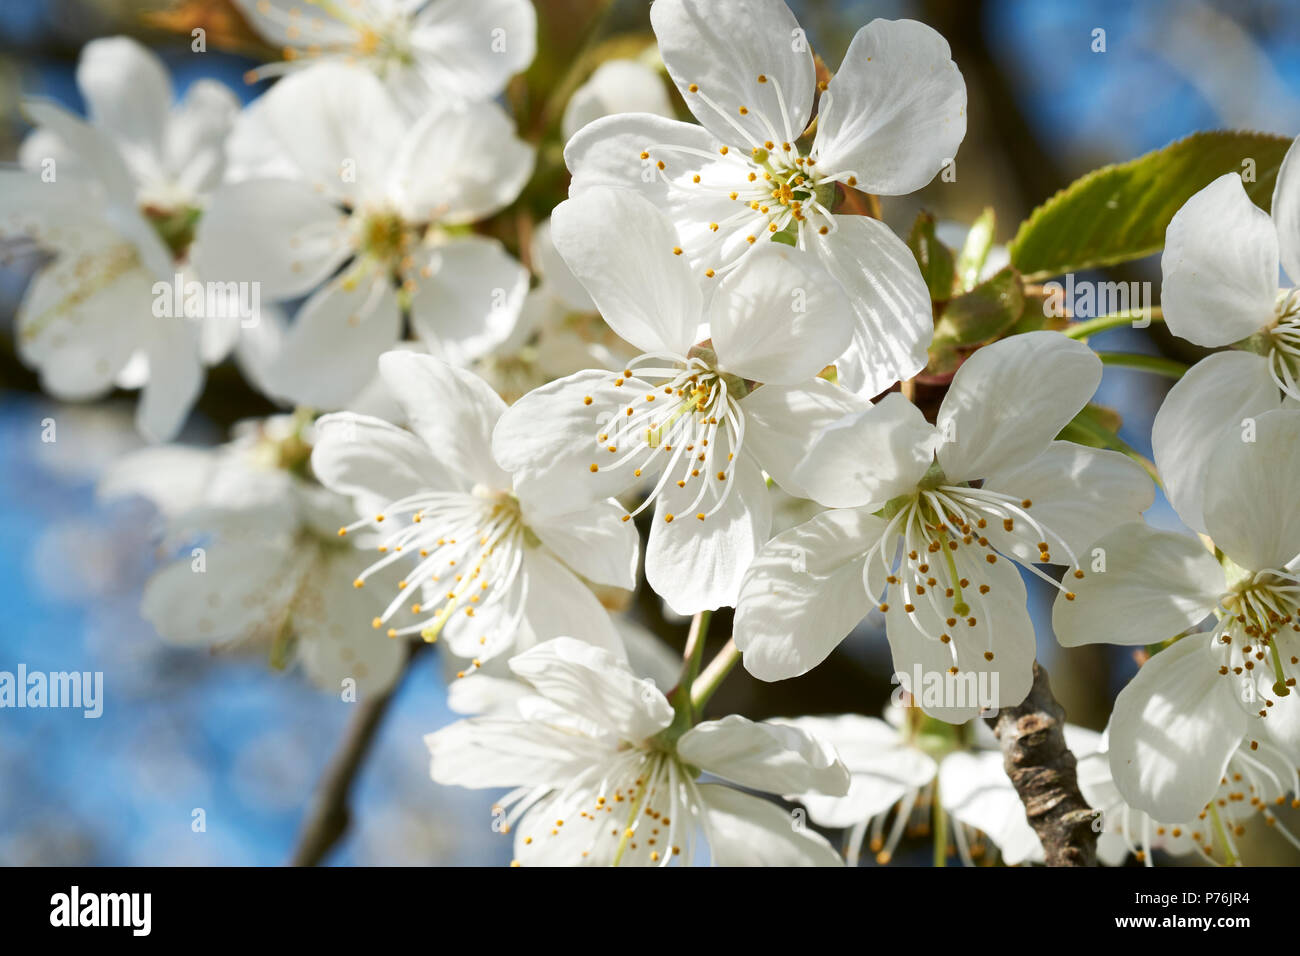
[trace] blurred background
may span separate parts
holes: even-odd
[[[272,674],[262,658],[218,655],[166,646],[137,612],[141,587],[156,566],[149,507],[142,502],[97,503],[93,486],[106,464],[141,444],[131,425],[132,397],[83,406],[59,406],[40,395],[35,377],[13,354],[13,316],[34,261],[5,258],[0,282],[0,669],[103,671],[106,697],[102,719],[85,721],[76,710],[0,710],[0,864],[278,864],[290,857],[305,806],[355,706],[315,689],[298,674]],[[874,17],[921,19],[945,35],[969,88],[969,123],[954,183],[935,182],[917,195],[884,201],[884,218],[904,236],[921,208],[948,222],[956,235],[988,205],[997,211],[997,239],[1004,243],[1034,206],[1090,169],[1139,155],[1200,129],[1251,129],[1294,136],[1300,128],[1300,19],[1286,0],[929,0],[925,2],[789,0],[816,50],[833,69],[857,28]],[[11,163],[26,128],[16,110],[19,95],[46,95],[81,110],[73,75],[80,47],[97,36],[129,33],[165,58],[179,95],[198,77],[215,77],[248,99],[261,90],[243,82],[244,71],[272,57],[225,0],[0,0],[0,159]],[[354,824],[327,862],[338,864],[501,864],[510,860],[509,839],[491,831],[491,795],[432,785],[422,735],[452,721],[436,654],[424,654],[403,682],[353,794]],[[868,619],[828,662],[802,679],[763,686],[737,668],[710,709],[756,717],[849,711],[878,716],[891,695],[889,653],[878,620]],[[579,48],[612,41],[631,56],[652,42],[646,0],[616,0],[601,19],[598,0],[539,0],[539,58],[512,101],[557,84]],[[1043,661],[1071,722],[1101,730],[1114,695],[1136,669],[1130,650],[1098,646],[1062,651],[1046,626],[1054,593],[1027,575]],[[274,410],[229,367],[215,369],[181,442],[208,446],[226,440],[232,422]],[[1168,381],[1142,372],[1110,368],[1096,400],[1123,413],[1122,439],[1149,456],[1150,424]],[[541,219],[564,195],[555,142],[542,142],[543,170],[520,201]],[[1093,338],[1101,350],[1180,352],[1156,327],[1144,333],[1122,328]],[[643,588],[632,613],[679,648],[687,622],[665,617],[658,600]],[[1281,841],[1258,840],[1260,825],[1241,841],[1251,862],[1300,862]],[[1158,256],[1092,278],[1148,281],[1159,292]],[[928,842],[896,852],[894,864],[929,861]],[[1147,517],[1164,528],[1179,526],[1173,512],[1160,500]],[[189,32],[199,26],[208,32],[208,52],[191,53]],[[53,415],[60,425],[57,443],[41,442],[41,421]],[[729,633],[729,615],[718,614],[710,643],[719,646]],[[204,810],[206,831],[192,829],[195,809]],[[1094,51],[1097,30],[1104,30],[1104,52]]]

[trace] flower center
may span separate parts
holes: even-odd
[[[538,795],[535,787],[521,788],[507,795],[493,810],[508,811],[502,832],[509,832],[527,811],[544,803],[554,817],[528,822],[529,830],[523,833],[523,843],[529,847],[538,841],[561,838],[574,841],[575,862],[611,865],[667,865],[678,855],[687,866],[693,855],[696,824],[702,803],[692,774],[674,754],[638,745],[619,750],[611,759],[601,762],[578,774],[564,789]]]
[[[595,437],[596,453],[589,472],[630,471],[628,483],[661,469],[657,483],[645,500],[623,520],[629,520],[665,492],[685,505],[680,511],[703,522],[725,504],[731,493],[736,465],[744,440],[744,415],[737,403],[746,390],[742,381],[717,369],[700,356],[642,355],[620,374],[612,373],[614,387],[626,390],[627,404],[601,410]],[[665,520],[671,523],[678,515],[666,512]],[[593,397],[585,396],[583,401],[590,406]],[[653,363],[668,360],[661,368]]]
[[[1276,385],[1286,394],[1300,402],[1300,286],[1280,293],[1276,310],[1277,322],[1267,334],[1269,372]]]
[[[421,600],[410,605],[409,611],[419,618],[418,623],[387,629],[389,638],[417,634],[432,643],[453,620],[458,627],[472,627],[475,615],[505,599],[519,575],[526,534],[517,499],[507,493],[464,493],[422,492],[393,502],[374,518],[360,520],[339,530],[340,537],[366,525],[392,529],[383,536],[377,548],[382,557],[364,570],[353,583],[359,589],[378,571],[414,556],[415,568],[397,585],[398,593],[372,624],[378,630],[396,614],[412,590],[421,589]],[[513,639],[511,628],[498,627],[495,634],[478,638],[488,657],[497,650],[496,643]]]
[[[885,572],[891,601],[902,601],[902,609],[921,633],[946,645],[951,661],[950,674],[973,667],[973,650],[981,650],[984,661],[994,660],[992,618],[989,609],[995,582],[992,570],[1003,552],[1035,547],[1039,563],[1053,563],[1053,549],[1064,552],[1070,564],[1078,563],[1065,541],[1031,515],[1032,501],[981,488],[947,484],[940,474],[932,485],[927,481],[916,491],[887,505],[883,515],[890,521],[877,546],[867,555],[868,569],[877,561]],[[1073,593],[1023,559],[1018,562],[1073,600]],[[895,572],[893,568],[894,554],[901,539],[903,555]],[[881,603],[880,610],[887,613],[891,604]],[[1083,578],[1083,570],[1075,570],[1074,577]]]
[[[757,83],[773,90],[777,104],[775,116],[745,104],[723,105],[694,83],[686,88],[695,114],[710,110],[725,120],[737,134],[733,143],[720,143],[715,152],[673,144],[648,144],[638,155],[645,167],[676,190],[681,190],[708,209],[715,209],[724,195],[737,208],[707,225],[707,231],[683,235],[692,258],[705,267],[705,275],[710,278],[732,270],[765,238],[806,249],[810,229],[823,236],[837,231],[833,210],[838,183],[853,188],[858,180],[850,171],[820,171],[814,149],[805,152],[797,140],[805,131],[795,129],[778,80],[765,74],[757,75]],[[768,135],[762,139],[756,138],[738,118],[756,118]],[[823,109],[829,101],[829,94],[823,93]]]
[[[1244,708],[1264,718],[1275,704],[1273,697],[1288,697],[1297,680],[1288,674],[1300,661],[1300,642],[1293,635],[1300,631],[1297,610],[1300,605],[1300,580],[1294,572],[1282,568],[1256,572],[1221,599],[1220,619],[1213,633],[1211,648],[1220,675],[1241,681],[1241,692],[1235,695]]]

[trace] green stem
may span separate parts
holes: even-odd
[[[1153,356],[1137,353],[1095,352],[1104,364],[1110,366],[1133,368],[1165,376],[1177,380],[1187,372],[1188,367],[1182,363],[1160,356]]]
[[[742,656],[731,638],[728,641],[693,684],[691,694],[692,709],[697,713],[700,711]]]
[[[1062,332],[1065,336],[1076,339],[1085,339],[1092,335],[1115,328],[1132,325],[1136,321],[1164,321],[1163,313],[1160,306],[1150,307],[1149,314],[1144,314],[1142,310],[1135,311],[1131,310],[1118,312],[1073,324]]]
[[[933,849],[933,866],[938,867],[946,867],[947,855],[947,815],[943,808],[940,796],[938,776],[933,782],[932,805]]]
[[[708,632],[713,612],[706,610],[697,613],[692,620],[683,657],[683,665],[678,684],[678,691],[684,703],[690,700],[689,696],[700,671]],[[694,711],[693,706],[687,718],[693,723]]]

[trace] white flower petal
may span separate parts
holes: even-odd
[[[370,496],[381,506],[422,490],[467,491],[460,476],[447,473],[418,437],[381,419],[346,412],[324,416],[316,422],[317,436],[312,455],[312,471],[322,484],[339,494]]]
[[[1016,564],[1003,558],[991,564],[966,548],[953,552],[957,574],[973,583],[964,593],[970,607],[970,619],[947,624],[948,608],[940,601],[937,609],[927,596],[903,593],[899,584],[889,587],[886,629],[898,681],[928,715],[953,723],[963,723],[990,707],[1014,706],[1022,702],[1032,686],[1032,667],[1036,649],[1034,629],[1025,605],[1026,591]],[[908,597],[915,602],[912,613],[906,611]],[[985,595],[976,591],[979,584],[990,587]],[[950,635],[949,643],[941,641],[942,634]]]
[[[1160,820],[1193,820],[1215,793],[1228,762],[1246,730],[1247,715],[1234,698],[1234,681],[1219,676],[1217,663],[1208,646],[1209,634],[1188,636],[1151,658],[1118,696],[1110,719],[1110,763],[1116,786],[1130,805]]]
[[[618,412],[631,388],[641,395],[647,386],[634,380],[623,387],[613,385],[616,378],[607,372],[583,371],[544,385],[523,396],[501,416],[493,436],[493,453],[500,466],[513,474],[516,491],[534,512],[564,513],[624,492],[628,481],[625,469],[590,471],[596,460],[596,437],[604,421]]]
[[[193,322],[179,318],[157,319],[150,331],[147,346],[149,377],[143,388],[136,414],[136,427],[148,440],[156,442],[171,440],[181,428],[202,388],[205,373],[199,355],[199,329]]]
[[[288,608],[306,564],[289,546],[286,539],[211,542],[205,549],[203,571],[197,571],[188,555],[160,569],[145,586],[141,601],[141,613],[167,642],[188,646],[214,646],[234,641],[270,643],[286,624]]]
[[[611,329],[644,352],[669,352],[683,356],[695,342],[702,315],[702,294],[683,257],[672,253],[678,242],[670,224],[648,200],[628,190],[593,187],[560,204],[552,213],[552,239],[574,275],[584,284]]]
[[[382,354],[378,359],[379,373],[405,413],[409,427],[423,440],[432,455],[448,473],[456,473],[494,490],[509,490],[511,477],[496,464],[491,451],[492,432],[506,405],[487,383],[473,373],[447,364],[432,356],[405,350],[395,350]]]
[[[677,752],[682,759],[704,771],[742,786],[771,793],[814,791],[842,797],[849,787],[849,772],[830,747],[802,728],[773,722],[755,722],[733,713],[721,719],[700,723],[686,732],[678,741]]]
[[[1096,449],[1064,441],[1053,441],[1042,454],[1025,463],[995,470],[986,476],[983,487],[1032,502],[1025,511],[1045,529],[1054,564],[1070,563],[1069,553],[1086,556],[1085,549],[1098,538],[1119,525],[1137,521],[1154,500],[1154,486],[1144,470],[1129,458],[1117,452]],[[984,531],[997,549],[1026,562],[1039,562],[1041,533],[1023,519],[1016,519],[1014,532],[1008,533],[995,523]],[[1068,550],[1062,551],[1056,542],[1063,542]]]
[[[527,548],[524,557],[524,573],[527,577],[523,614],[529,633],[526,638],[538,644],[556,638],[575,639],[603,649],[620,662],[626,661],[621,639],[608,614],[591,590],[568,569],[541,549]]]
[[[996,470],[1028,462],[1042,452],[1068,422],[1088,403],[1101,379],[1102,363],[1086,345],[1055,332],[1042,331],[1016,335],[977,350],[958,370],[938,414],[938,427],[945,440],[938,448],[938,458],[949,481],[981,479]]]
[[[792,142],[800,136],[810,118],[816,79],[812,51],[793,14],[782,0],[751,0],[744,4],[721,4],[705,0],[658,0],[651,8],[651,20],[666,68],[694,115],[720,140],[743,148],[769,140]]]
[[[656,734],[672,722],[673,710],[666,698],[653,684],[632,674],[626,664],[604,649],[570,638],[562,637],[539,645],[510,659],[510,668],[517,676],[533,685],[541,695],[572,712],[590,719],[629,742],[639,742]]]
[[[1226,446],[1239,441],[1244,420],[1279,407],[1279,392],[1268,371],[1265,357],[1244,351],[1226,351],[1210,355],[1196,364],[1171,388],[1157,412],[1152,427],[1152,442],[1155,462],[1163,480],[1166,496],[1185,525],[1197,531],[1205,531],[1203,507],[1210,462]]]
[[[82,49],[76,70],[77,84],[86,102],[89,119],[95,125],[105,130],[135,159],[147,157],[155,166],[161,163],[173,93],[167,70],[158,56],[135,40],[123,35],[92,40]]]
[[[720,784],[705,784],[698,787],[704,805],[705,825],[712,863],[717,866],[841,866],[843,861],[825,839],[810,829],[794,814],[775,804]]]
[[[478,102],[490,99],[502,90],[511,76],[526,69],[535,56],[537,27],[534,6],[527,0],[478,0],[470,4],[459,0],[436,0],[419,10],[413,21],[409,36],[417,57],[417,66],[431,90]]]
[[[529,279],[527,270],[509,254],[498,240],[476,236],[464,236],[437,246],[431,251],[428,266],[432,276],[418,280],[420,284],[411,301],[411,317],[416,330],[429,349],[454,364],[464,365],[491,352],[509,338],[516,326],[528,292]]]
[[[806,457],[795,469],[795,479],[815,501],[830,507],[870,506],[870,510],[878,509],[891,499],[914,489],[931,464],[939,436],[917,407],[900,394],[892,392],[876,405],[847,416],[827,427],[816,437]]]
[[[472,106],[444,104],[425,113],[400,141],[390,174],[390,193],[405,219],[417,222],[437,222],[448,225],[469,223],[487,217],[514,201],[532,173],[535,150],[516,136],[514,125],[504,111],[490,100]]]
[[[744,572],[770,533],[771,507],[768,490],[759,467],[742,454],[726,481],[735,483],[721,509],[701,522],[696,515],[709,512],[723,492],[719,483],[704,475],[710,489],[696,514],[689,511],[699,491],[693,482],[680,489],[670,482],[656,500],[656,508],[646,549],[645,570],[648,583],[676,613],[686,615],[736,604]]]
[[[153,301],[151,276],[137,266],[114,273],[108,266],[124,250],[118,249],[61,256],[42,268],[32,280],[17,313],[17,347],[24,361],[40,369],[42,389],[59,399],[77,401],[105,395],[134,352],[142,346],[148,322],[179,320],[153,318],[149,312]],[[86,276],[105,275],[99,284],[87,283]]]
[[[1281,265],[1293,286],[1300,285],[1300,145],[1299,137],[1288,150],[1279,170],[1272,199],[1271,215],[1277,234]]]
[[[676,208],[671,204],[674,199],[679,200],[678,191],[659,176],[656,163],[661,160],[675,175],[698,169],[711,161],[695,155],[695,151],[712,154],[719,148],[713,136],[701,126],[646,113],[627,113],[608,116],[587,124],[569,140],[565,148],[565,162],[572,174],[569,195],[574,198],[591,188],[604,187],[633,189],[644,195],[677,222]],[[689,152],[682,152],[672,147],[682,147]],[[642,160],[642,153],[652,154]]]
[[[172,112],[166,132],[164,159],[168,173],[174,177],[178,186],[194,197],[204,196],[220,184],[225,168],[225,142],[233,127],[240,109],[239,100],[230,89],[218,81],[203,79],[191,83],[184,98]]]
[[[817,263],[816,255],[770,242],[748,260],[745,268],[728,273],[712,296],[708,312],[711,335],[720,368],[746,379],[773,384],[793,385],[813,378],[849,346],[854,320],[849,300]]]
[[[431,776],[436,783],[473,788],[564,785],[593,762],[605,756],[608,749],[601,743],[571,732],[567,729],[511,717],[485,716],[458,721],[423,738],[431,756]]]
[[[1161,261],[1162,275],[1161,303],[1170,332],[1205,348],[1225,345],[1244,339],[1272,322],[1279,266],[1278,236],[1268,215],[1248,198],[1238,174],[1228,172],[1192,196],[1169,222]]]
[[[407,122],[381,82],[363,67],[325,61],[286,76],[263,95],[258,117],[283,154],[292,161],[305,181],[328,196],[356,201],[384,197],[393,160],[393,145],[402,141]]]
[[[1113,530],[1095,541],[1082,579],[1069,574],[1063,580],[1076,597],[1072,602],[1059,595],[1053,610],[1053,627],[1059,642],[1066,647],[1090,643],[1141,645],[1161,642],[1185,631],[1207,617],[1224,589],[1224,575],[1217,562],[1195,537],[1157,530],[1136,522]],[[1104,571],[1095,570],[1098,555],[1104,562]]]
[[[1043,856],[1041,843],[1029,824],[1024,806],[1005,771],[1000,752],[957,752],[946,756],[939,766],[939,790],[944,808],[959,822],[977,829],[988,835],[999,848],[1006,865],[1014,865]]]
[[[270,375],[278,391],[299,403],[322,409],[340,409],[361,392],[374,376],[378,357],[397,342],[402,318],[392,284],[383,275],[367,277],[354,283],[343,276],[336,277],[318,291],[302,306],[286,337],[282,351]]]
[[[799,727],[832,746],[852,775],[849,792],[841,797],[831,797],[816,793],[801,793],[788,797],[804,804],[815,822],[826,827],[849,828],[889,809],[910,790],[919,790],[934,780],[938,767],[933,758],[904,741],[898,729],[879,719],[852,714],[833,717],[804,717],[783,722]]]
[[[33,124],[46,130],[76,156],[79,170],[83,169],[95,177],[105,190],[110,201],[125,207],[134,207],[137,189],[118,146],[105,133],[53,102],[27,99],[22,102],[22,110]]]
[[[582,576],[596,583],[631,590],[636,587],[636,573],[639,551],[639,538],[634,523],[622,520],[628,512],[613,499],[595,503],[578,511],[554,515],[544,510],[535,515],[524,502],[524,520],[546,547]]]
[[[197,271],[211,281],[239,281],[260,283],[262,297],[269,300],[297,297],[314,289],[330,276],[352,251],[346,218],[333,204],[304,183],[287,180],[259,179],[223,186],[214,195],[198,226],[193,254]]]
[[[339,693],[348,679],[354,682],[361,699],[390,687],[401,671],[407,656],[405,641],[389,638],[372,627],[371,620],[383,608],[378,594],[355,589],[352,585],[357,569],[357,554],[348,551],[322,551],[320,560],[304,579],[294,600],[292,621],[297,641],[297,658],[312,681],[324,690]]]
[[[863,509],[828,511],[773,538],[759,551],[744,577],[732,631],[747,671],[762,680],[778,680],[801,675],[823,661],[869,611],[871,601],[863,585],[863,556],[881,536],[886,523]]]
[[[1300,473],[1300,410],[1285,408],[1266,412],[1257,416],[1253,441],[1243,441],[1241,433],[1227,437],[1228,448],[1209,463],[1204,502],[1205,525],[1214,543],[1242,567],[1252,570],[1278,568],[1291,562],[1300,554],[1300,510],[1297,506],[1297,477]]]
[[[929,294],[911,250],[883,223],[865,216],[839,216],[835,233],[814,236],[813,245],[828,272],[842,285],[854,309],[856,320],[851,344],[837,363],[841,384],[867,398],[885,391],[897,381],[908,379],[922,370],[928,362],[928,347],[933,336],[933,315]]]
[[[795,477],[795,470],[809,454],[816,439],[823,430],[843,417],[867,408],[867,401],[821,378],[815,378],[798,386],[766,385],[751,392],[739,403],[746,420],[745,448],[768,474],[788,493],[802,497],[813,497]]]
[[[828,172],[853,172],[864,192],[888,195],[904,195],[925,186],[956,153],[966,131],[966,87],[945,39],[933,29],[916,21],[876,19],[856,32],[840,68],[830,81],[820,109],[815,149],[819,169]]]

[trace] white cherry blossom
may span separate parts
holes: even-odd
[[[783,0],[656,0],[650,16],[668,72],[700,126],[639,112],[610,116],[586,126],[566,146],[566,160],[574,175],[570,195],[598,186],[617,186],[641,191],[673,219],[685,257],[707,278],[723,277],[774,239],[810,250],[847,293],[856,314],[852,343],[837,362],[842,383],[869,398],[924,368],[933,328],[930,297],[909,249],[881,222],[865,216],[836,214],[844,190],[890,195],[910,193],[927,184],[954,155],[965,133],[966,88],[943,37],[915,21],[874,20],[855,34],[841,67],[820,93],[811,48]],[[809,131],[817,101],[815,131]]]
[[[1136,524],[1121,526],[1098,538],[1093,547],[1105,558],[1104,572],[1088,574],[1072,585],[1077,600],[1056,602],[1052,624],[1064,646],[1098,642],[1151,646],[1179,638],[1151,658],[1116,699],[1109,739],[1113,779],[1129,805],[1161,820],[1190,819],[1207,805],[1243,737],[1260,740],[1265,733],[1291,753],[1300,748],[1300,711],[1293,691],[1300,653],[1300,520],[1294,507],[1300,463],[1300,410],[1278,409],[1259,415],[1253,441],[1240,441],[1211,460],[1200,506],[1216,550],[1213,554],[1195,537]],[[1156,460],[1165,475],[1184,465],[1180,460]],[[1198,629],[1207,620],[1215,621],[1211,629]]]
[[[1120,454],[1052,440],[1093,395],[1101,375],[1101,363],[1086,346],[1051,331],[1016,335],[976,351],[956,373],[933,426],[917,408],[896,394],[825,429],[796,475],[812,497],[833,509],[772,539],[751,565],[741,590],[734,635],[749,673],[768,681],[800,675],[820,663],[888,591],[881,604],[898,680],[929,714],[962,723],[984,707],[1019,704],[1031,687],[1035,640],[1018,565],[1067,590],[1033,565],[1075,563],[1075,556],[1098,535],[1120,523],[1136,520],[1153,499],[1152,484],[1139,467]],[[914,683],[918,671],[924,679],[951,674],[954,691],[938,701]],[[958,701],[960,687],[972,691]]]
[[[175,435],[201,388],[204,364],[221,361],[234,345],[240,331],[238,315],[223,297],[221,314],[159,314],[157,284],[189,283],[197,279],[189,259],[194,223],[224,167],[224,139],[238,107],[231,92],[212,80],[193,83],[184,99],[174,105],[171,82],[159,58],[129,38],[112,37],[88,43],[78,63],[77,84],[89,107],[89,122],[48,101],[25,100],[24,109],[36,128],[22,144],[19,158],[24,170],[0,171],[0,235],[54,256],[33,278],[17,316],[17,344],[22,359],[39,370],[43,389],[60,399],[78,401],[102,397],[114,387],[142,389],[136,426],[150,440],[165,440]]]
[[[624,189],[589,190],[558,206],[553,215],[554,240],[569,266],[586,287],[611,328],[643,353],[615,371],[583,371],[547,385],[524,397],[503,416],[493,441],[499,462],[514,474],[517,486],[532,499],[563,507],[616,495],[653,480],[652,491],[635,511],[656,508],[645,556],[647,580],[678,614],[689,614],[733,603],[746,565],[767,537],[772,516],[763,471],[791,491],[801,491],[793,470],[818,428],[863,405],[849,393],[815,376],[840,352],[850,335],[851,313],[840,289],[799,251],[774,244],[719,285],[708,306],[684,259],[673,252],[671,227],[644,198]]]
[[[606,650],[562,636],[521,653],[509,661],[515,676],[530,685],[531,694],[514,700],[513,709],[459,721],[427,736],[433,779],[438,783],[476,788],[514,787],[496,806],[513,836],[516,865],[690,866],[706,854],[712,865],[839,865],[841,861],[823,837],[795,822],[782,807],[727,785],[767,792],[814,791],[841,795],[849,785],[849,773],[830,749],[800,729],[733,715],[683,729],[674,722],[674,707],[654,683],[639,677]],[[728,783],[699,782],[701,770]]]
[[[360,588],[390,566],[403,567],[403,576],[370,623],[394,637],[419,635],[429,641],[444,639],[455,655],[477,662],[563,634],[589,640],[622,655],[621,644],[605,610],[578,574],[594,582],[627,589],[633,588],[637,546],[635,531],[619,520],[623,510],[611,500],[564,512],[539,510],[516,493],[509,474],[494,461],[490,445],[492,430],[507,407],[485,382],[467,371],[411,351],[393,351],[380,357],[380,373],[407,415],[411,432],[362,414],[338,413],[321,418],[312,464],[323,485],[354,498],[362,518],[337,531],[343,537],[365,528],[380,533],[378,560],[355,575],[350,587]],[[391,623],[405,609],[416,622],[399,627]]]
[[[374,633],[370,625],[376,598],[354,591],[355,550],[337,539],[337,525],[352,511],[348,500],[313,483],[305,470],[313,431],[301,418],[279,416],[243,425],[232,443],[212,449],[162,445],[132,453],[110,467],[100,482],[100,494],[108,498],[136,494],[152,500],[162,516],[164,548],[181,553],[153,576],[142,595],[142,612],[165,640],[185,646],[214,647],[229,651],[255,648],[280,669],[297,662],[320,688],[340,693],[351,680],[362,695],[384,689],[396,678],[404,658],[403,646]]]
[[[340,409],[370,381],[377,357],[400,340],[404,313],[429,348],[448,360],[463,365],[501,343],[513,330],[528,287],[528,274],[497,241],[467,233],[461,228],[500,209],[516,198],[532,168],[533,150],[516,138],[509,118],[494,103],[435,107],[409,123],[377,79],[360,68],[326,63],[285,78],[264,95],[259,114],[264,127],[295,171],[291,178],[250,177],[223,187],[200,225],[198,259],[205,274],[215,279],[259,282],[264,298],[282,300],[308,295],[284,341],[282,359],[268,373],[278,393],[319,408]]]
[[[511,77],[527,68],[536,51],[536,14],[529,0],[282,0],[234,0],[256,30],[270,42],[282,47],[283,60],[251,71],[250,80],[276,75],[327,59],[357,64],[381,78],[401,101],[417,106],[435,100],[483,101],[497,96]]]
[[[1167,327],[1176,335],[1204,348],[1233,347],[1213,354],[1198,363],[1172,387],[1153,425],[1152,443],[1158,457],[1187,463],[1166,477],[1166,492],[1186,524],[1198,531],[1206,530],[1199,504],[1210,460],[1221,452],[1220,432],[1238,427],[1244,419],[1266,411],[1300,402],[1300,287],[1300,200],[1300,139],[1287,152],[1275,183],[1270,216],[1251,202],[1237,173],[1225,174],[1191,197],[1170,222],[1161,262],[1163,277],[1161,300]],[[1279,289],[1279,264],[1292,286]]]
[[[812,793],[789,794],[786,798],[804,803],[812,820],[823,827],[846,829],[845,848],[848,866],[858,865],[864,842],[879,864],[890,863],[903,836],[930,833],[936,814],[941,813],[958,858],[966,865],[973,865],[985,855],[985,837],[997,847],[1008,866],[1043,859],[1042,846],[1027,820],[1024,808],[1003,767],[1003,757],[990,732],[979,721],[960,728],[945,725],[929,726],[918,708],[887,708],[884,720],[852,714],[830,717],[806,717],[780,721],[832,746],[852,776],[847,794],[837,796]]]

